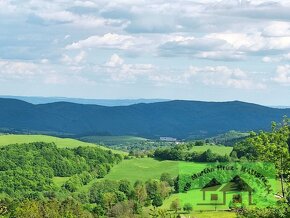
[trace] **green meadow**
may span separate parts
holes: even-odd
[[[12,135],[0,135],[0,147],[12,144],[17,144],[30,143],[37,142],[54,143],[60,148],[75,148],[80,146],[89,147],[95,147],[97,146],[105,150],[111,150],[115,153],[117,153],[125,155],[126,153],[124,152],[110,149],[103,146],[98,145],[91,143],[84,142],[77,140],[69,138],[60,138],[51,136],[41,135],[14,135],[10,134]]]
[[[118,180],[126,179],[133,183],[137,180],[140,180],[145,181],[149,179],[159,179],[162,173],[166,172],[170,174],[175,177],[178,173],[178,162],[174,161],[160,161],[150,158],[133,158],[135,159],[128,160],[124,160],[119,164],[113,167],[108,175],[106,175],[105,179]]]
[[[224,146],[214,145],[210,145],[206,144],[208,145],[199,146],[195,146],[190,150],[193,152],[202,153],[208,150],[209,149],[214,153],[220,155],[230,155],[231,151],[232,153],[233,147]]]

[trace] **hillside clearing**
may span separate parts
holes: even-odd
[[[10,134],[12,135],[0,135],[0,147],[12,144],[20,144],[37,142],[54,143],[60,148],[75,148],[80,146],[89,147],[98,147],[105,150],[111,150],[111,149],[98,145],[91,143],[83,142],[78,140],[67,138],[60,138],[51,136],[41,135],[14,135]],[[125,152],[114,150],[112,150],[112,152],[122,154],[126,154]]]
[[[190,150],[193,152],[202,153],[208,150],[209,148],[213,153],[224,156],[225,155],[230,155],[231,151],[232,153],[233,147],[224,146],[212,145],[204,145],[202,146],[195,146]]]

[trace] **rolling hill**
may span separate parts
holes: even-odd
[[[167,136],[176,137],[182,139],[189,137],[193,137],[212,136],[234,130],[245,132],[252,130],[257,130],[270,128],[270,121],[280,121],[284,115],[290,116],[290,109],[283,109],[271,108],[259,105],[236,101],[230,102],[208,102],[186,101],[174,101],[143,104],[145,103],[126,106],[120,106],[110,107],[94,105],[87,105],[63,102],[35,105],[20,100],[10,99],[0,99],[0,129],[4,129],[37,132],[48,132],[69,134],[76,135],[124,135],[141,136],[147,138],[157,138],[161,136]]]
[[[116,153],[124,155],[127,154],[124,152],[115,150],[102,146],[73,139],[69,138],[60,138],[51,136],[41,135],[0,135],[0,147],[12,144],[21,144],[38,142],[53,143],[59,148],[76,148],[80,146],[81,147],[98,147],[104,150],[110,150],[114,153]]]
[[[126,106],[141,103],[150,103],[161,102],[170,101],[167,99],[90,99],[76,98],[56,97],[45,97],[15,96],[10,96],[0,95],[0,98],[16,99],[28,102],[28,103],[37,104],[42,104],[58,102],[66,102],[82,104],[89,104],[107,106]]]

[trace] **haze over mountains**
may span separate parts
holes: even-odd
[[[126,106],[141,103],[151,103],[169,101],[168,99],[141,99],[143,98],[137,99],[91,99],[77,98],[57,97],[50,97],[22,96],[12,96],[6,95],[8,96],[1,96],[0,94],[0,98],[18,99],[19,100],[25,101],[29,103],[36,104],[42,104],[60,102],[66,102],[82,104],[90,104],[106,106]]]
[[[271,121],[280,121],[284,115],[290,116],[290,109],[278,109],[237,101],[216,103],[218,102],[179,101],[175,101],[152,103],[144,104],[144,103],[127,106],[120,106],[110,107],[95,105],[87,105],[64,102],[60,102],[36,105],[19,100],[0,98],[0,128],[5,129],[20,130],[40,132],[49,132],[79,135],[109,134],[114,135],[133,135],[151,138],[156,138],[162,136],[167,136],[176,137],[182,139],[194,136],[212,136],[232,130],[245,131],[265,129],[269,129]]]

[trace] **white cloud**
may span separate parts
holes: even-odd
[[[12,1],[6,0],[0,0],[0,14],[5,14],[14,13],[16,9],[16,5],[15,7],[11,2]]]
[[[67,23],[75,26],[79,28],[88,28],[101,27],[119,24],[119,25],[123,24],[119,21],[108,20],[100,17],[98,17],[91,15],[80,15],[73,13],[69,11],[61,10],[63,11],[54,11],[36,12],[36,15],[42,19],[49,22],[54,22],[62,24],[63,23]]]
[[[45,20],[51,21],[66,22],[71,22],[77,19],[79,17],[68,11],[57,11],[55,12],[44,12],[37,14],[40,17]]]
[[[276,75],[272,80],[282,85],[289,86],[290,86],[290,65],[285,65],[283,66],[278,66],[276,71]]]
[[[86,39],[75,42],[67,46],[66,45],[66,49],[75,49],[94,48],[98,48],[117,49],[123,50],[132,49],[137,49],[139,45],[140,46],[146,46],[146,44],[149,44],[149,41],[141,37],[136,37],[129,35],[123,35],[112,33],[108,33],[102,36],[94,35],[96,36],[91,36]]]
[[[116,54],[113,54],[108,62],[106,62],[105,66],[108,67],[114,67],[112,68],[117,67],[123,65],[124,61],[121,57]]]
[[[262,55],[276,53],[281,53],[281,54],[290,50],[290,36],[280,36],[282,37],[274,36],[265,36],[260,32],[243,33],[239,32],[234,32],[228,31],[226,32],[210,33],[199,38],[180,36],[176,36],[172,39],[170,39],[159,46],[159,51],[161,55],[174,56],[180,56],[185,55],[193,57],[215,60],[242,60],[252,55]]]
[[[266,63],[276,63],[286,61],[286,62],[290,60],[290,53],[285,53],[287,54],[284,54],[276,56],[266,56],[262,58],[262,61]]]
[[[212,67],[208,66],[203,68],[191,66],[187,72],[183,76],[187,81],[192,79],[196,81],[201,82],[208,86],[217,86],[226,88],[245,89],[264,89],[266,86],[263,84],[254,80],[254,79],[250,78],[249,73],[247,73],[238,68],[232,69],[225,66],[218,66]]]
[[[98,7],[97,2],[92,1],[78,0],[76,1],[74,1],[74,5],[77,6],[91,8],[96,8]]]
[[[87,55],[88,54],[84,51],[80,51],[76,56],[72,57],[66,54],[63,54],[61,60],[64,63],[68,65],[78,65],[84,61]]]
[[[109,60],[103,66],[109,74],[111,78],[112,79],[116,81],[121,81],[130,82],[134,81],[139,77],[145,76],[146,77],[150,76],[155,68],[152,64],[126,64],[124,60],[119,56],[117,54],[113,54]]]
[[[289,22],[273,21],[269,23],[269,25],[264,28],[263,33],[265,36],[276,37],[281,37],[290,36],[290,24]]]
[[[250,73],[243,71],[237,67],[232,69],[225,66],[214,66],[198,67],[190,66],[189,70],[181,74],[177,71],[168,72],[168,71],[161,70],[150,64],[127,64],[118,54],[113,54],[111,57],[103,66],[108,74],[109,74],[110,78],[116,81],[135,82],[138,80],[145,81],[149,81],[156,85],[161,85],[163,86],[170,83],[189,85],[192,84],[201,83],[207,86],[215,87],[213,86],[228,88],[251,90],[256,89],[266,89],[266,84],[262,83],[256,78],[252,78]]]
[[[29,78],[39,73],[40,72],[36,64],[31,63],[27,62],[18,61],[14,61],[0,60],[0,77],[3,79],[22,79]]]
[[[0,0],[1,16],[0,58],[12,61],[0,61],[0,78],[12,81],[17,78],[25,79],[32,78],[38,83],[45,82],[49,84],[77,84],[77,82],[87,84],[91,81],[102,82],[112,80],[126,82],[134,82],[142,87],[159,84],[175,87],[184,85],[186,89],[194,86],[223,87],[227,90],[240,89],[261,89],[271,85],[275,82],[286,85],[289,79],[286,62],[290,60],[290,3],[286,0],[245,0],[241,1],[233,0],[186,0],[182,1],[164,0],[118,0],[114,1],[102,0],[24,0],[20,1],[8,0]],[[274,77],[270,75],[271,64],[280,64]],[[263,77],[253,73],[257,71],[265,72]],[[184,74],[189,65],[205,67],[193,67]],[[110,59],[105,61],[108,54]],[[216,65],[221,67],[212,67]]]

